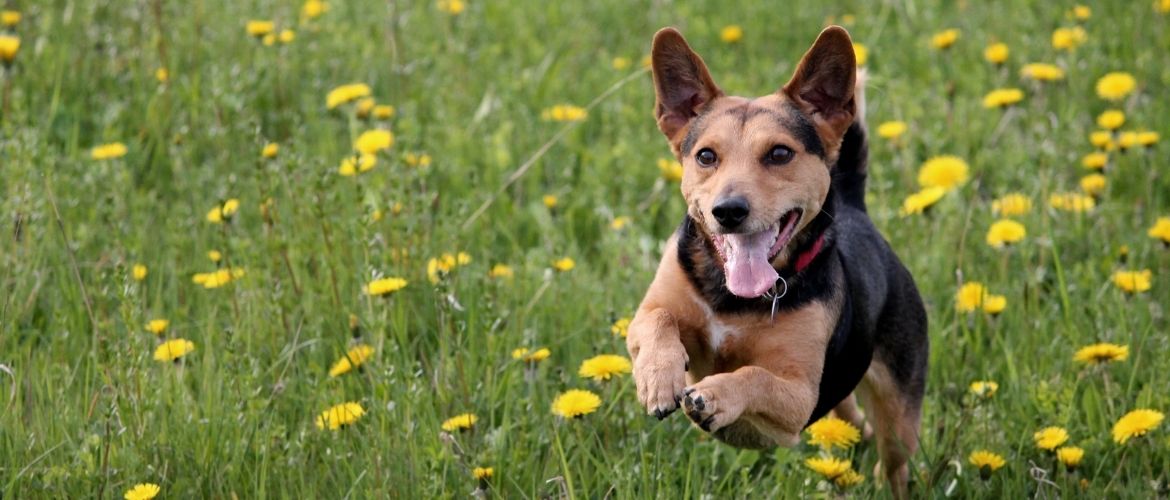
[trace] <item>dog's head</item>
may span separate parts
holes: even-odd
[[[790,81],[774,93],[753,99],[725,95],[712,79],[702,59],[690,47],[679,32],[671,28],[660,29],[653,40],[652,57],[657,122],[684,169],[681,188],[690,215],[715,247],[724,267],[729,291],[740,297],[759,297],[772,287],[778,276],[774,265],[786,262],[792,255],[787,245],[820,211],[830,188],[830,167],[835,163],[843,136],[854,120],[855,57],[850,37],[844,29],[836,26],[825,29],[801,60]]]

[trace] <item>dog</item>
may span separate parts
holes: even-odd
[[[864,120],[864,74],[858,74],[852,42],[845,28],[832,26],[824,30],[802,58],[790,81],[773,94],[752,99],[725,95],[713,81],[706,66],[677,30],[665,27],[655,35],[651,52],[657,124],[684,170],[681,189],[687,208],[682,224],[667,242],[659,267],[629,327],[627,340],[639,402],[660,420],[679,408],[699,427],[725,443],[744,448],[795,446],[804,427],[832,411],[875,439],[880,457],[874,476],[884,476],[896,497],[908,495],[909,459],[916,450],[928,359],[927,315],[913,279],[868,217],[864,198],[868,150]],[[855,391],[865,410],[864,418],[856,403]]]

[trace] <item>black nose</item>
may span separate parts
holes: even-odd
[[[748,216],[750,211],[747,199],[737,196],[723,199],[716,203],[712,209],[712,213],[715,218],[724,228],[733,229],[740,225]]]

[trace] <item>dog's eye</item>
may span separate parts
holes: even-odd
[[[708,148],[703,148],[695,156],[697,162],[704,167],[711,167],[715,165],[718,159],[718,158],[714,151]]]
[[[767,154],[765,157],[765,162],[774,165],[782,165],[787,163],[792,160],[795,155],[795,151],[785,146],[779,145],[773,147]]]

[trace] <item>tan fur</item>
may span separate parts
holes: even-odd
[[[919,426],[921,415],[914,405],[907,404],[902,400],[903,392],[899,390],[887,367],[880,360],[875,358],[872,363],[857,391],[873,424],[880,460],[874,471],[874,477],[884,477],[891,485],[895,498],[904,498],[908,496],[907,485],[909,474],[908,460],[917,451]]]

